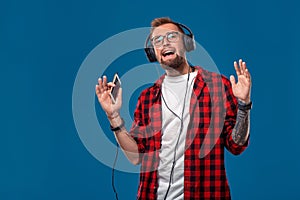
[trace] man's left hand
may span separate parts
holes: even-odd
[[[234,68],[235,68],[238,80],[237,84],[233,75],[230,76],[230,81],[232,85],[232,89],[234,96],[245,103],[249,103],[250,102],[251,82],[251,77],[249,72],[246,66],[246,63],[241,60],[243,59],[240,59],[238,64],[235,60],[234,64]]]

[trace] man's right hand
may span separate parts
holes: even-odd
[[[103,109],[106,113],[109,119],[110,123],[112,127],[118,127],[122,124],[122,120],[123,120],[119,114],[119,111],[121,107],[122,103],[122,89],[120,88],[116,98],[116,102],[114,105],[113,103],[109,93],[110,93],[110,89],[115,86],[112,82],[107,83],[107,77],[103,75],[103,78],[99,78],[98,81],[98,85],[96,85],[95,89],[98,100]],[[123,126],[118,133],[117,135],[115,131],[116,138],[117,136],[117,141],[120,145],[126,156],[129,160],[130,162],[136,165],[140,163],[140,156],[138,151],[138,147],[136,142],[128,133],[125,127]]]
[[[121,107],[122,103],[122,88],[120,88],[116,98],[116,102],[114,105],[113,103],[109,93],[110,93],[110,89],[115,86],[114,83],[111,82],[107,83],[107,77],[105,76],[102,77],[104,78],[99,78],[98,81],[98,85],[96,85],[95,89],[98,100],[103,109],[106,113],[108,117],[108,118],[112,119],[118,117],[119,115],[119,111]]]

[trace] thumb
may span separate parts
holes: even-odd
[[[117,100],[121,105],[122,103],[122,88],[119,88],[118,94],[117,96]]]
[[[230,81],[232,85],[235,85],[236,84],[235,79],[235,78],[232,74],[230,77]]]

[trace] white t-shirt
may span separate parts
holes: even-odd
[[[184,199],[184,157],[186,133],[190,118],[189,112],[190,100],[192,94],[194,82],[197,72],[192,72],[190,75],[188,85],[187,84],[188,74],[174,77],[166,76],[165,77],[162,84],[162,136],[161,147],[159,155],[160,160],[158,170],[158,184],[157,199],[164,199],[169,183],[170,176],[174,155],[176,143],[180,132],[181,120],[183,108],[185,105],[183,117],[183,128],[179,140],[176,152],[176,162],[170,188],[167,199],[174,200]],[[166,107],[168,106],[178,117],[177,117]],[[186,89],[187,91],[186,98],[185,95]]]

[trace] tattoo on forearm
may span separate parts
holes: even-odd
[[[239,145],[244,145],[248,138],[250,130],[250,110],[245,111],[243,110],[238,109],[237,116],[236,124],[235,125],[232,132],[232,137],[234,142]]]

